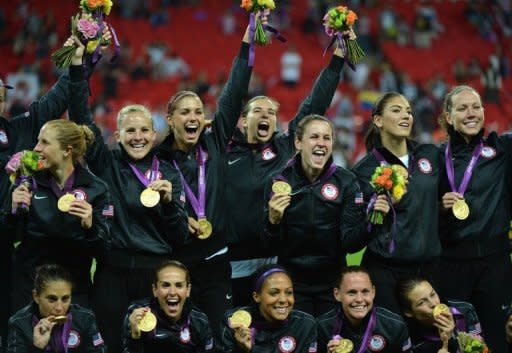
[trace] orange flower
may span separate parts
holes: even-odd
[[[392,169],[390,168],[383,168],[382,172],[382,176],[383,175],[387,177],[391,176],[392,172]]]
[[[385,185],[386,190],[390,190],[392,188],[393,184],[392,180],[388,180],[390,179],[386,180]]]
[[[354,11],[350,10],[346,18],[346,22],[348,26],[352,26],[358,18],[357,14]]]
[[[91,9],[95,9],[99,7],[103,6],[103,0],[87,0],[87,6]]]
[[[246,10],[246,11],[250,11],[252,6],[252,1],[250,0],[242,0],[240,7]]]

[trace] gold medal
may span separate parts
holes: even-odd
[[[353,351],[353,348],[354,346],[352,341],[348,339],[341,339],[338,345],[334,348],[334,352],[337,353],[349,353]]]
[[[292,190],[291,186],[287,182],[281,181],[277,181],[273,183],[272,187],[272,191],[275,193],[285,194],[288,195],[290,194]]]
[[[67,193],[60,197],[57,204],[59,210],[63,212],[69,212],[71,202],[75,200],[75,196],[71,194]]]
[[[66,322],[67,320],[67,316],[61,315],[63,316],[57,316],[52,319],[52,323],[53,322],[57,324],[62,324]]]
[[[141,319],[138,324],[138,328],[142,331],[145,332],[149,332],[153,330],[156,326],[157,322],[157,318],[156,317],[152,312],[148,311],[144,315]]]
[[[207,239],[212,233],[212,226],[210,222],[205,218],[202,218],[198,219],[199,226],[200,228],[198,238],[204,240],[202,239]]]
[[[460,220],[464,220],[468,218],[470,212],[469,207],[465,200],[463,199],[458,199],[454,204],[452,208],[452,211],[455,217]]]
[[[153,190],[149,188],[145,188],[140,195],[140,200],[142,204],[146,207],[150,208],[155,206],[159,203],[160,199],[160,195],[158,191]]]
[[[445,304],[441,303],[437,305],[436,305],[433,310],[432,314],[434,318],[438,317],[442,312],[446,312],[449,311],[449,307]]]
[[[252,320],[250,313],[244,310],[236,310],[229,319],[230,326],[233,327],[233,325],[241,326],[247,328],[249,328],[251,324]]]

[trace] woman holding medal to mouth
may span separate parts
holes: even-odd
[[[313,353],[317,351],[317,343],[316,324],[314,318],[309,314],[294,309],[294,286],[289,273],[283,267],[273,264],[261,266],[254,274],[252,301],[251,305],[227,311],[222,324],[222,344],[220,351],[226,353],[276,353],[280,352]]]
[[[356,252],[367,246],[361,263],[368,271],[377,290],[375,300],[376,304],[395,312],[400,312],[394,293],[395,283],[400,276],[411,274],[421,274],[429,278],[436,273],[441,249],[438,233],[439,193],[439,183],[442,167],[441,157],[438,147],[430,144],[418,144],[410,139],[414,120],[409,101],[398,92],[387,92],[378,99],[372,111],[372,123],[366,136],[367,155],[353,167],[353,171],[357,176],[364,194],[367,212],[378,211],[385,214],[383,224],[368,224],[363,235],[348,234],[344,241],[349,252]],[[407,174],[407,190],[398,202],[387,195],[376,195],[370,182],[377,167],[382,165],[396,165]]]
[[[338,269],[346,264],[343,240],[348,232],[358,236],[364,229],[364,210],[362,206],[362,198],[356,178],[351,172],[341,167],[337,167],[332,159],[333,131],[332,122],[319,115],[307,115],[296,127],[295,146],[298,152],[282,171],[269,180],[266,190],[268,196],[267,225],[267,232],[271,239],[275,239],[279,253],[277,261],[289,270],[294,279],[295,307],[316,316],[324,313],[336,305],[332,294],[332,284],[336,278]]]
[[[93,312],[77,304],[71,304],[73,286],[70,273],[65,269],[57,265],[47,264],[37,268],[32,293],[33,301],[13,315],[9,321],[9,329],[6,353],[15,353],[45,352],[58,353],[102,353],[108,351],[97,327]]]
[[[384,308],[375,306],[374,301],[376,289],[366,269],[359,266],[350,266],[342,269],[333,291],[334,296],[339,303],[336,308],[317,318],[318,330],[318,353],[347,353],[351,352],[364,353],[376,352],[387,353],[411,352],[411,342],[406,324],[400,316]]]
[[[227,219],[223,208],[224,178],[222,161],[229,141],[235,130],[239,118],[243,100],[247,95],[248,85],[252,70],[248,63],[249,53],[249,37],[247,29],[238,55],[235,59],[227,82],[218,101],[217,110],[210,129],[206,131],[203,103],[196,93],[189,91],[178,91],[170,100],[167,107],[167,116],[170,132],[168,136],[161,144],[158,149],[161,158],[172,163],[180,172],[185,193],[187,210],[189,216],[188,228],[191,235],[187,244],[176,253],[175,257],[187,266],[191,274],[193,288],[192,297],[193,301],[209,318],[215,338],[219,338],[219,326],[224,313],[231,305],[231,270],[228,259],[226,235]]]
[[[152,287],[153,298],[136,301],[131,304],[126,315],[124,325],[123,353],[158,353],[162,352],[187,353],[213,352],[214,348],[213,339],[207,316],[192,305],[189,299],[191,289],[190,274],[184,264],[174,260],[167,260],[155,269],[155,276]]]
[[[462,332],[478,335],[482,334],[480,322],[472,304],[457,300],[448,300],[443,304],[438,294],[427,279],[417,276],[413,276],[400,279],[395,289],[397,298],[402,314],[405,318],[410,332],[412,343],[412,348],[415,353],[441,353],[460,352],[457,340],[457,335]]]
[[[508,232],[510,227],[512,195],[512,135],[498,136],[494,131],[484,136],[484,108],[479,94],[470,86],[457,86],[445,96],[442,114],[439,119],[440,124],[446,128],[449,138],[443,147],[446,167],[442,182],[442,204],[444,212],[441,216],[442,267],[443,271],[439,279],[440,292],[445,296],[456,298],[470,302],[474,305],[482,324],[482,329],[491,350],[497,352],[505,352],[507,348],[503,330],[506,319],[507,307],[512,296],[512,265],[510,259],[510,247]]]
[[[21,243],[15,250],[13,265],[13,307],[18,308],[27,303],[30,296],[35,267],[47,263],[57,263],[70,271],[76,284],[75,293],[75,301],[88,307],[91,286],[90,271],[93,256],[98,256],[110,247],[110,221],[102,212],[109,203],[108,189],[104,182],[81,165],[80,161],[94,138],[92,131],[86,125],[78,125],[70,121],[59,119],[45,123],[39,133],[38,142],[34,149],[38,154],[42,170],[35,173],[33,186],[29,189],[26,185],[22,184],[13,189],[11,198],[7,200],[6,223],[12,227],[18,227]]]

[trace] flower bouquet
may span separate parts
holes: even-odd
[[[479,336],[469,334],[469,333],[462,332],[458,334],[457,339],[461,353],[490,353],[489,349],[486,345],[481,337]]]
[[[353,11],[344,6],[338,6],[334,8],[331,8],[326,14],[323,19],[325,31],[328,36],[333,38],[329,46],[330,47],[337,40],[343,53],[351,67],[361,61],[365,54],[364,52],[355,39],[355,34],[353,34],[353,26],[358,18],[357,14]]]
[[[29,189],[35,189],[35,182],[33,178],[34,173],[42,169],[42,163],[39,158],[39,154],[36,152],[28,150],[24,150],[13,155],[5,166],[5,169],[9,176],[11,183],[17,186],[24,183]],[[25,210],[28,210],[28,206],[24,204],[20,207]]]
[[[374,190],[376,195],[384,194],[388,195],[391,204],[391,200],[398,201],[402,198],[406,191],[407,179],[407,170],[403,167],[399,165],[384,165],[376,168],[371,178],[370,183]],[[384,217],[383,212],[372,210],[369,219],[372,224],[383,224]]]
[[[242,0],[240,7],[244,9],[251,14],[251,31],[253,21],[255,21],[254,34],[253,40],[255,44],[263,46],[267,45],[270,42],[263,27],[261,20],[259,16],[254,15],[258,13],[268,15],[270,11],[275,9],[275,5],[274,0]]]
[[[102,41],[103,28],[108,25],[104,21],[104,17],[109,15],[113,5],[112,0],[80,0],[80,12],[71,18],[71,31],[72,35],[78,38],[86,47],[86,52],[93,55],[93,63],[96,62],[101,46],[106,46],[110,43]],[[63,68],[69,66],[76,49],[76,45],[62,47],[52,54],[52,60],[58,68]],[[117,47],[117,40],[112,28],[111,29]]]

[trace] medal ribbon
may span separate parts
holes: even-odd
[[[372,333],[376,325],[376,308],[373,306],[369,320],[362,339],[361,344],[357,353],[362,353],[365,351],[369,341],[371,333]],[[336,323],[334,327],[333,334],[333,340],[337,336],[341,337],[341,333],[343,322],[342,310],[341,307],[338,307],[336,317]]]
[[[50,186],[54,194],[59,198],[65,194],[70,192],[72,190],[75,179],[75,170],[73,170],[73,171],[68,178],[64,184],[62,191],[58,186],[57,182],[53,176],[50,177]]]
[[[158,179],[159,165],[159,161],[157,157],[153,156],[149,179],[136,167],[133,164],[129,163],[129,165],[132,170],[140,182],[146,187],[151,183],[156,180]]]
[[[446,167],[447,175],[450,185],[452,191],[457,192],[464,195],[479,157],[481,152],[483,148],[483,143],[480,139],[480,143],[476,146],[474,150],[470,161],[464,173],[462,181],[457,190],[455,183],[455,176],[453,163],[452,158],[452,152],[450,143],[447,144],[445,151],[445,163]]]
[[[72,320],[72,314],[68,312],[67,319],[63,325],[55,325],[52,329],[49,340],[48,345],[45,349],[45,351],[49,351],[57,353],[68,353],[68,341]],[[32,326],[35,327],[39,321],[40,321],[38,317],[34,316],[32,318]]]
[[[179,167],[178,163],[174,159],[173,162],[175,168],[179,171],[185,191],[186,196],[190,203],[198,218],[205,218],[205,211],[206,199],[205,195],[206,187],[206,168],[205,164],[207,159],[207,155],[201,146],[198,146],[199,167],[198,180],[198,197],[195,196],[191,188],[185,179]]]

